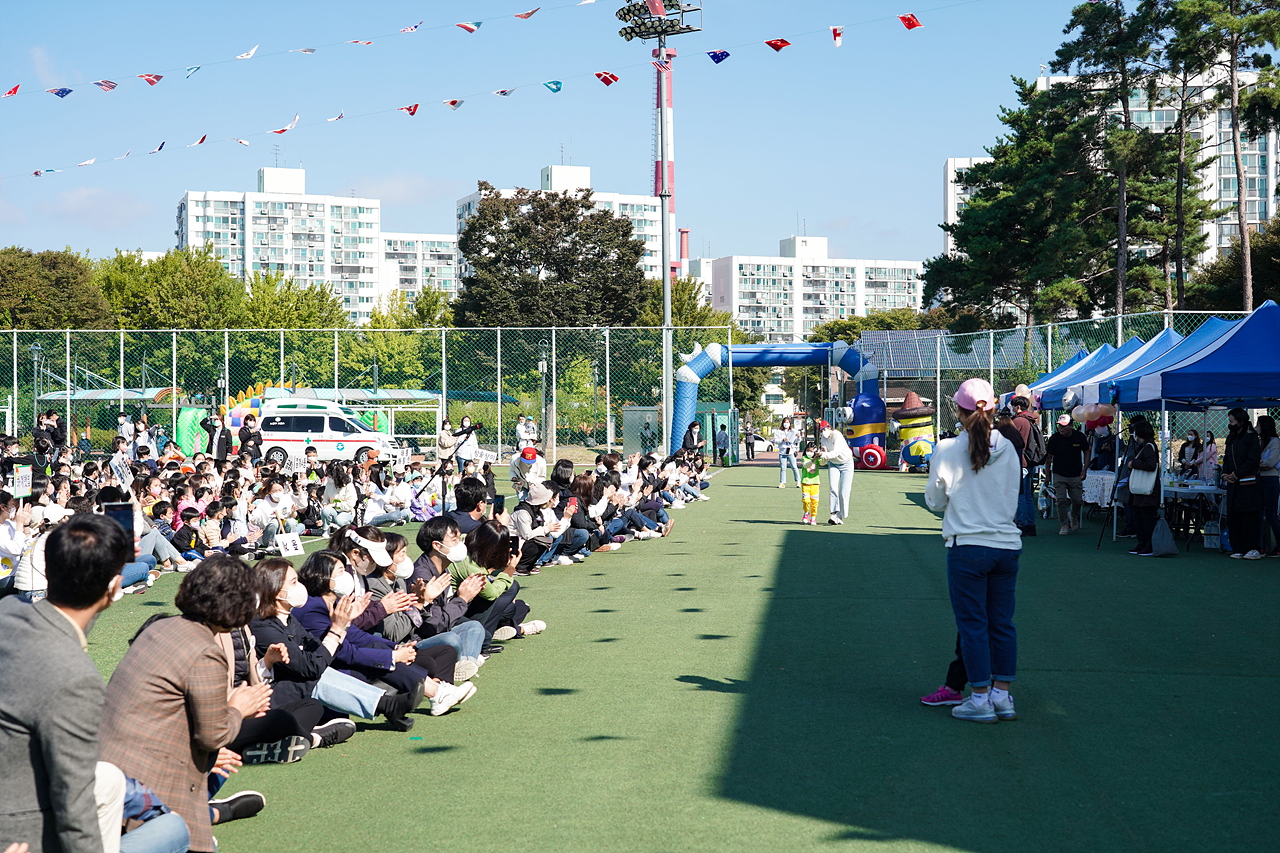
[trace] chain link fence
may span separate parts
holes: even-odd
[[[0,383],[6,434],[28,436],[39,412],[54,409],[68,422],[72,444],[85,437],[94,451],[108,451],[121,411],[175,436],[209,411],[293,391],[342,401],[426,455],[433,451],[440,420],[446,416],[456,428],[465,416],[482,425],[481,447],[499,453],[515,448],[518,416],[532,418],[549,459],[570,448],[592,451],[621,445],[624,407],[657,408],[662,400],[661,328],[590,328],[451,329],[16,331],[0,336]],[[1166,327],[1186,336],[1212,316],[1235,320],[1243,313],[1157,312],[956,335],[927,331],[865,333],[857,347],[881,369],[882,390],[889,402],[911,390],[939,405],[938,422],[944,429],[957,419],[951,395],[970,376],[986,376],[1000,392],[1036,379],[1078,353],[1137,337],[1147,341]],[[696,344],[731,343],[729,327],[673,329],[673,375]],[[700,384],[699,401],[724,404],[731,399],[733,378],[730,370],[716,370]],[[1180,422],[1221,432],[1222,413],[1174,415],[1171,429],[1182,430]]]

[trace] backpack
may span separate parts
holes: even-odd
[[[1044,435],[1036,421],[1030,421],[1030,430],[1024,451],[1025,458],[1028,466],[1036,466],[1044,464],[1047,458],[1047,445]]]

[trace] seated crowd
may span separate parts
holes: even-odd
[[[594,468],[579,474],[567,459],[549,468],[534,446],[527,446],[509,463],[516,504],[508,512],[490,467],[467,459],[457,471],[447,462],[438,475],[417,463],[393,470],[376,462],[320,461],[310,452],[301,470],[288,472],[249,454],[230,459],[182,454],[171,441],[154,461],[146,446],[119,435],[109,461],[78,463],[44,443],[25,456],[17,440],[4,439],[4,474],[35,456],[30,499],[0,490],[0,558],[14,568],[0,604],[0,632],[8,645],[0,670],[0,845],[25,842],[33,851],[214,851],[213,826],[260,812],[266,799],[253,790],[218,799],[224,781],[246,764],[299,762],[312,750],[345,742],[357,732],[356,720],[383,719],[392,730],[409,731],[419,704],[438,717],[476,694],[471,680],[502,644],[546,630],[520,596],[520,578],[672,532],[671,511],[706,497],[702,458],[680,451],[670,457],[600,455]],[[154,615],[140,627],[106,686],[86,654],[86,637],[100,613],[131,591],[143,594],[167,571],[184,573],[174,601],[178,615]],[[327,539],[297,567],[280,555],[279,536],[296,533]],[[109,503],[132,507],[133,536],[102,512]],[[411,520],[423,522],[415,534],[420,557],[410,560],[408,540],[393,529]]]

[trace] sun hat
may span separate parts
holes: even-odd
[[[537,457],[537,452],[535,448],[531,446],[527,446],[521,452],[521,458],[528,461],[534,461]]]
[[[44,521],[51,524],[59,522],[71,516],[72,512],[57,504],[52,504],[44,508],[43,517]]]
[[[976,411],[980,410],[989,412],[994,411],[996,404],[996,396],[990,383],[984,379],[974,377],[964,381],[953,397],[954,402],[962,408],[971,411]]]
[[[356,533],[353,529],[349,529],[347,533],[349,539],[357,545],[366,550],[377,565],[384,568],[392,565],[392,560],[387,551],[385,543],[367,539]]]
[[[818,424],[818,429],[830,429],[831,427],[830,423],[825,420],[821,420]]]
[[[540,506],[550,501],[552,497],[552,492],[544,483],[534,483],[529,487],[528,494],[528,503],[535,507]]]

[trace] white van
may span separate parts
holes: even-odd
[[[307,447],[316,447],[319,460],[351,459],[363,464],[376,449],[378,461],[388,465],[409,464],[411,450],[388,434],[376,431],[363,422],[355,410],[337,403],[322,400],[298,398],[265,401],[261,411],[260,424],[264,459],[284,466],[290,458],[303,459]]]

